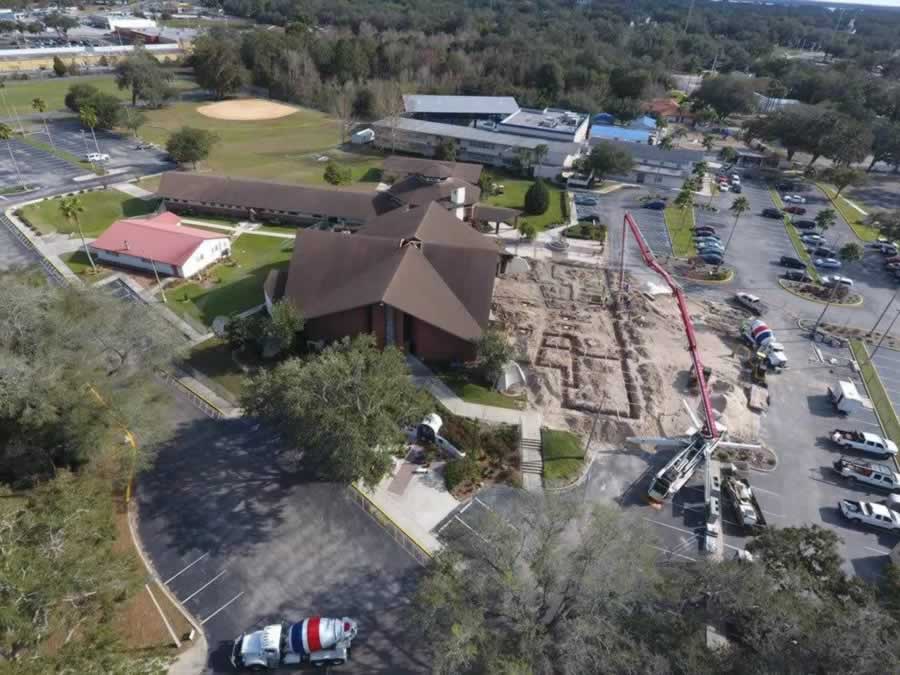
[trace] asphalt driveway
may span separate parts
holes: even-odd
[[[890,398],[895,411],[900,411],[900,352],[882,346],[877,352],[872,360],[878,373],[878,376],[885,388]],[[873,351],[872,347],[869,352]]]
[[[353,660],[340,670],[349,673],[417,673],[429,671],[428,651],[409,638],[405,623],[411,595],[422,568],[362,510],[350,500],[343,486],[309,481],[281,462],[278,441],[244,421],[210,421],[184,402],[172,413],[177,421],[176,437],[159,452],[155,465],[140,476],[137,494],[140,535],[159,573],[174,593],[203,625],[211,649],[208,672],[231,672],[227,659],[233,637],[274,620],[296,620],[310,615],[351,616],[360,622],[360,634],[353,646]]]

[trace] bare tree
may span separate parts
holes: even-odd
[[[347,142],[349,133],[355,123],[353,112],[353,105],[355,94],[354,88],[349,82],[343,86],[336,86],[332,98],[332,110],[340,125],[341,143],[343,144]]]

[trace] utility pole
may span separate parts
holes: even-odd
[[[828,300],[825,306],[816,321],[812,331],[812,335],[814,340],[819,326],[837,291],[840,284],[835,282]]]
[[[164,287],[162,285],[158,272],[155,260],[151,259],[151,262],[155,276],[157,284],[160,288],[160,293],[164,304],[167,304],[167,299],[165,293]]]
[[[875,323],[869,331],[868,330],[867,336],[871,336],[896,298],[896,292],[891,298],[880,315]]]
[[[883,333],[871,355],[870,354],[869,358],[870,363],[874,358],[882,344],[884,340],[890,332],[894,324],[900,316],[900,311],[898,311],[894,318],[891,322],[887,330]]]

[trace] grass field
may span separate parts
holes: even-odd
[[[233,264],[219,263],[209,270],[209,280],[204,282],[189,282],[166,291],[168,307],[177,313],[191,318],[207,326],[218,316],[231,316],[261,304],[264,300],[262,287],[268,272],[275,268],[286,267],[291,256],[292,240],[245,234],[232,242],[232,254]]]
[[[257,121],[231,121],[214,119],[198,113],[195,104],[181,103],[162,109],[148,112],[149,123],[140,130],[144,139],[164,145],[171,133],[184,125],[203,128],[216,134],[220,140],[212,149],[209,159],[202,163],[203,168],[215,173],[312,184],[325,184],[323,176],[326,162],[318,160],[326,155],[341,165],[350,167],[354,181],[344,188],[372,190],[381,176],[381,158],[373,155],[346,152],[337,148],[340,141],[339,127],[334,119],[320,112],[299,108],[297,113],[277,119]]]
[[[108,228],[113,222],[122,218],[145,215],[153,212],[159,204],[157,200],[145,200],[130,196],[113,189],[89,192],[78,196],[84,211],[79,217],[85,237],[96,237]],[[33,227],[43,234],[52,232],[69,233],[77,232],[76,226],[65,220],[59,209],[61,198],[54,198],[24,207],[19,213]]]
[[[463,372],[439,373],[440,379],[458,396],[467,402],[471,403],[517,410],[523,409],[525,402],[524,397],[514,397],[506,396],[492,389],[473,382]]]
[[[563,481],[573,480],[579,474],[584,462],[584,446],[579,437],[568,431],[553,430],[544,428],[541,432],[542,440],[543,468],[544,478],[548,480]]]
[[[90,84],[105,93],[113,95],[121,99],[130,101],[130,91],[118,89],[112,76],[87,77],[65,78],[19,81],[7,81],[2,91],[6,102],[0,101],[0,109],[12,108],[20,116],[33,113],[32,102],[35,98],[43,98],[49,111],[65,110],[64,98],[72,84]],[[195,89],[197,85],[192,80],[177,76],[171,83],[175,88],[183,91]],[[8,116],[6,112],[2,116]]]
[[[495,180],[504,186],[504,194],[483,197],[484,201],[493,205],[513,208],[523,212],[523,216],[519,220],[525,219],[536,226],[541,230],[564,224],[565,220],[562,210],[563,191],[549,183],[545,183],[550,194],[549,208],[544,214],[538,215],[524,214],[524,201],[526,193],[534,181],[497,175]]]
[[[93,283],[109,276],[113,271],[102,266],[101,267],[95,257],[94,262],[97,269],[97,273],[93,275],[91,266],[85,251],[81,249],[76,251],[61,255],[60,257],[65,264],[76,274],[82,277],[86,283]]]
[[[876,241],[880,233],[877,228],[866,225],[862,222],[863,218],[862,214],[856,209],[842,196],[837,196],[837,191],[833,186],[817,183],[817,185],[827,197],[831,200],[832,204],[839,215],[843,218],[858,237],[864,241]]]
[[[240,397],[245,374],[232,358],[230,346],[225,342],[217,338],[213,338],[201,343],[192,349],[186,364],[203,374],[207,379],[212,381],[212,387],[219,395],[236,402]]]
[[[673,255],[677,257],[690,257],[698,255],[693,240],[694,213],[693,208],[685,209],[673,206],[669,206],[664,209],[664,218],[673,249]]]
[[[884,427],[885,434],[894,442],[900,444],[900,422],[882,382],[873,364],[871,363],[867,349],[862,340],[851,340],[850,345],[855,358],[860,367],[861,373],[864,379],[872,402]]]

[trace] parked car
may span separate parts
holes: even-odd
[[[762,216],[769,218],[778,219],[783,217],[782,211],[776,208],[766,208],[761,211]]]
[[[578,193],[574,198],[575,205],[593,206],[599,204],[596,198]]]
[[[839,284],[847,287],[852,288],[854,284],[853,280],[847,277],[839,275],[824,275],[821,279],[822,284],[827,287],[832,287]]]
[[[825,241],[825,238],[820,234],[812,232],[805,232],[799,235],[800,239],[806,243],[820,243]]]
[[[720,254],[712,252],[705,253],[700,253],[699,256],[705,263],[712,265],[720,265],[724,262],[724,257]]]
[[[804,270],[791,270],[782,274],[782,279],[805,283],[812,283],[812,277]]]
[[[798,258],[789,256],[782,256],[779,261],[779,264],[782,266],[795,269],[806,269],[806,263]]]
[[[710,234],[698,234],[700,235],[695,234],[693,239],[697,242],[708,241],[713,241],[721,243],[721,239],[718,235]]]
[[[900,262],[900,255],[896,256],[887,257],[884,261],[883,261],[885,265],[889,265],[888,264]]]
[[[822,258],[837,258],[837,252],[825,246],[819,246],[813,251],[813,255]]]
[[[651,201],[643,204],[643,208],[654,210],[664,210],[666,207],[666,203],[662,201]]]
[[[88,153],[85,155],[86,161],[94,163],[97,162],[104,162],[110,160],[110,156],[105,153],[100,153],[94,152],[92,153]]]
[[[789,205],[784,208],[785,212],[797,215],[803,215],[806,213],[806,209],[804,207],[793,205]]]
[[[802,230],[807,230],[816,228],[817,226],[815,222],[811,220],[794,220],[792,222],[795,228]]]
[[[883,255],[892,257],[898,255],[898,249],[895,245],[891,244],[882,244],[880,250]]]
[[[702,234],[711,234],[715,235],[716,231],[713,227],[709,226],[693,226],[693,233],[698,236]]]
[[[887,270],[892,271],[896,270],[900,270],[900,262],[894,262],[890,263],[887,263],[885,266]]]
[[[849,500],[845,499],[839,503],[840,511],[845,518],[860,524],[878,528],[883,530],[894,531],[900,530],[900,513],[894,511],[885,505],[871,502]]]
[[[737,194],[741,194],[742,192],[742,187],[740,183],[736,183],[731,185],[731,191]]]
[[[731,187],[728,183],[724,182],[720,183],[719,182],[718,189],[722,192],[729,192],[731,191]]]
[[[782,199],[785,203],[802,204],[806,204],[806,199],[800,195],[796,194],[787,194],[782,197]]]
[[[817,258],[814,262],[815,266],[820,267],[826,269],[839,269],[842,267],[842,263],[838,260],[834,258]]]

